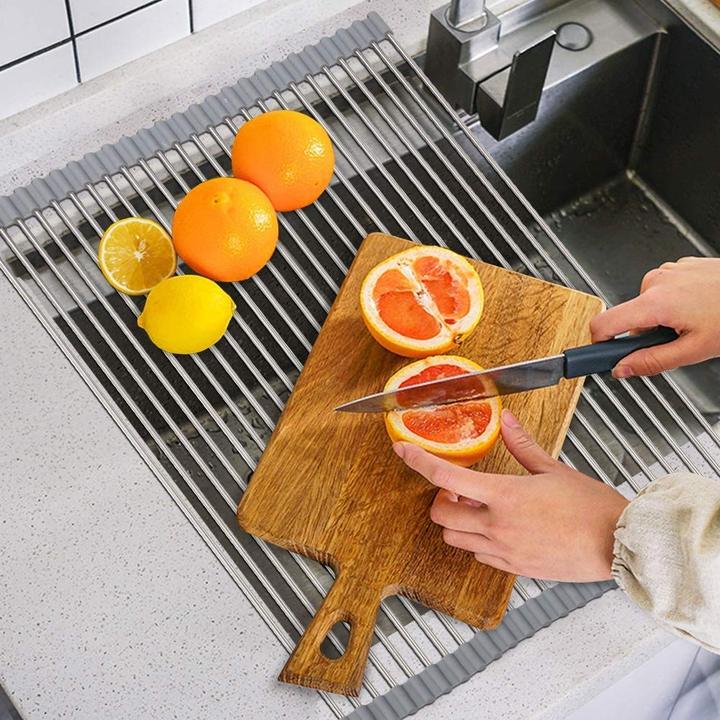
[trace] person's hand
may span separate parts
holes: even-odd
[[[609,579],[612,560],[613,534],[618,518],[629,502],[615,490],[553,459],[529,436],[510,412],[506,410],[502,412],[502,437],[509,451],[531,475],[504,475],[476,472],[442,460],[409,443],[395,443],[394,450],[405,463],[440,488],[430,511],[431,520],[443,527],[443,539],[450,545],[472,552],[478,561],[512,573],[542,579],[581,582]]]
[[[591,330],[594,343],[606,340],[626,331],[639,331],[661,325],[674,329],[681,336],[672,342],[634,352],[619,362],[612,372],[616,378],[655,374],[720,356],[720,258],[688,258],[666,263],[644,275],[638,297],[609,309],[591,320]]]

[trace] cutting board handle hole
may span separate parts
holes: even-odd
[[[338,660],[343,656],[348,646],[350,633],[352,630],[352,624],[347,620],[341,619],[332,626],[320,644],[320,650],[323,656],[330,660]]]

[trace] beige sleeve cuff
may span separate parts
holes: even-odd
[[[681,636],[692,639],[711,651],[720,653],[720,482],[687,473],[677,473],[652,482],[628,505],[620,517],[615,532],[614,555],[612,574],[618,584],[634,602],[647,611],[663,626]]]

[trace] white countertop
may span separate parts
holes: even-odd
[[[332,717],[317,693],[275,682],[286,655],[283,649],[139,456],[4,277],[0,276],[0,343],[0,407],[4,408],[0,449],[0,533],[3,551],[0,573],[0,681],[26,720],[37,718],[291,718]],[[0,195],[90,150],[181,109],[277,58],[377,9],[410,51],[421,48],[429,12],[438,0],[400,4],[392,1],[315,0],[293,3],[269,0],[249,18],[240,16],[95,80],[37,108],[0,122]],[[672,641],[615,590],[524,642],[462,686],[419,713],[419,718],[559,719]],[[708,0],[682,3],[707,33],[720,28],[720,15]]]
[[[0,532],[2,552],[0,574],[0,681],[24,718],[154,718],[321,717],[327,711],[318,694],[278,684],[274,680],[283,663],[283,650],[196,532],[7,281],[0,276],[0,305],[3,309],[0,363],[0,407],[4,408],[0,452]]]

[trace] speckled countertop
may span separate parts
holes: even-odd
[[[330,717],[329,710],[316,693],[275,682],[286,653],[14,290],[0,278],[0,406],[2,413],[0,452],[0,681],[26,720],[38,718],[291,718]],[[254,11],[191,37],[78,88],[41,106],[0,122],[0,195],[88,151],[183,108],[243,75],[376,9],[410,50],[421,49],[429,13],[438,0],[399,3],[388,0],[307,0],[299,2],[268,1]],[[418,714],[419,718],[559,719],[672,641],[616,590],[511,650],[478,676]],[[720,14],[708,0],[672,1],[708,36],[720,33]]]

